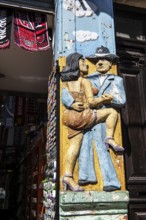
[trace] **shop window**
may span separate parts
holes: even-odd
[[[132,12],[124,10],[123,11],[117,10],[115,8],[115,17],[114,19],[115,23],[115,27],[116,37],[120,37],[125,39],[129,39],[141,41],[146,41],[146,21],[144,15],[141,14],[137,15],[137,13]]]

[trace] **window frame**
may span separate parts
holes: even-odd
[[[44,1],[38,0],[28,0],[30,1],[24,0],[1,0],[0,3],[0,7],[6,7],[18,9],[30,10],[40,12],[51,14],[55,15],[54,14],[55,12],[54,1],[55,0],[48,0],[48,4],[45,0]]]

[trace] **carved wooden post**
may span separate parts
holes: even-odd
[[[93,152],[91,147],[89,151],[92,155],[89,159],[86,170],[94,164],[95,172],[95,184],[87,184],[81,187],[85,190],[84,192],[64,191],[62,184],[62,179],[65,174],[65,163],[64,161],[65,155],[69,147],[68,130],[62,123],[62,116],[65,108],[62,104],[61,98],[60,101],[60,219],[65,220],[69,220],[73,219],[77,220],[96,219],[110,219],[108,220],[116,219],[118,220],[123,219],[127,219],[127,215],[128,193],[125,189],[124,164],[123,163],[123,154],[116,154],[114,151],[110,150],[110,152],[104,153],[104,156],[108,154],[107,159],[112,167],[110,159],[111,160],[115,170],[117,181],[119,181],[121,186],[118,191],[113,190],[103,190],[106,184],[103,176],[105,175],[102,167],[105,162],[106,164],[105,158],[101,158],[101,155],[98,149],[98,139],[97,143],[92,136],[92,142]],[[56,62],[58,60],[60,71],[66,66],[66,58],[69,54],[77,52],[85,57],[95,54],[96,48],[103,46],[109,49],[110,54],[116,54],[115,47],[114,29],[112,0],[62,0],[57,0],[56,5],[55,41],[54,39],[55,50],[54,53]],[[120,115],[118,112],[118,121],[115,132],[114,138],[119,145],[122,145],[122,139],[120,119]],[[73,174],[74,181],[78,183],[80,172],[78,163],[77,161]],[[94,63],[87,59],[86,62],[88,63],[89,69],[88,74],[95,72],[96,68]],[[110,71],[112,74],[117,75],[117,69],[114,65]],[[99,127],[100,137],[104,136],[105,131]],[[61,91],[60,92],[62,96],[62,83],[60,82]],[[90,133],[92,134],[93,129],[91,128]],[[83,157],[78,159],[82,161]],[[94,153],[94,161],[92,156]],[[87,163],[86,158],[83,159]],[[92,169],[89,171],[91,175]],[[111,175],[108,174],[110,179]]]

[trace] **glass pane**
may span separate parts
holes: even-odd
[[[146,40],[146,27],[145,22],[146,24],[144,17],[138,17],[137,14],[135,14],[127,12],[122,12],[124,13],[118,13],[115,17],[115,18],[116,36],[130,39],[141,40]]]

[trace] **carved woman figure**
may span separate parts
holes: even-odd
[[[116,144],[113,137],[118,116],[117,111],[111,108],[98,109],[98,106],[112,102],[112,96],[108,94],[105,94],[98,98],[93,96],[93,91],[92,86],[90,82],[86,77],[88,72],[88,68],[82,55],[78,53],[73,53],[68,56],[66,60],[67,65],[66,66],[61,73],[61,79],[63,83],[63,88],[68,89],[71,95],[75,100],[70,109],[66,108],[63,114],[63,122],[68,128],[69,146],[66,153],[64,163],[65,168],[65,172],[62,181],[65,190],[69,189],[72,191],[83,191],[83,189],[76,184],[73,178],[74,167],[78,157],[82,141],[84,129],[89,129],[95,125],[102,122],[106,123],[106,137],[107,142],[105,142],[107,149],[110,147],[117,151],[123,151],[124,149]]]

